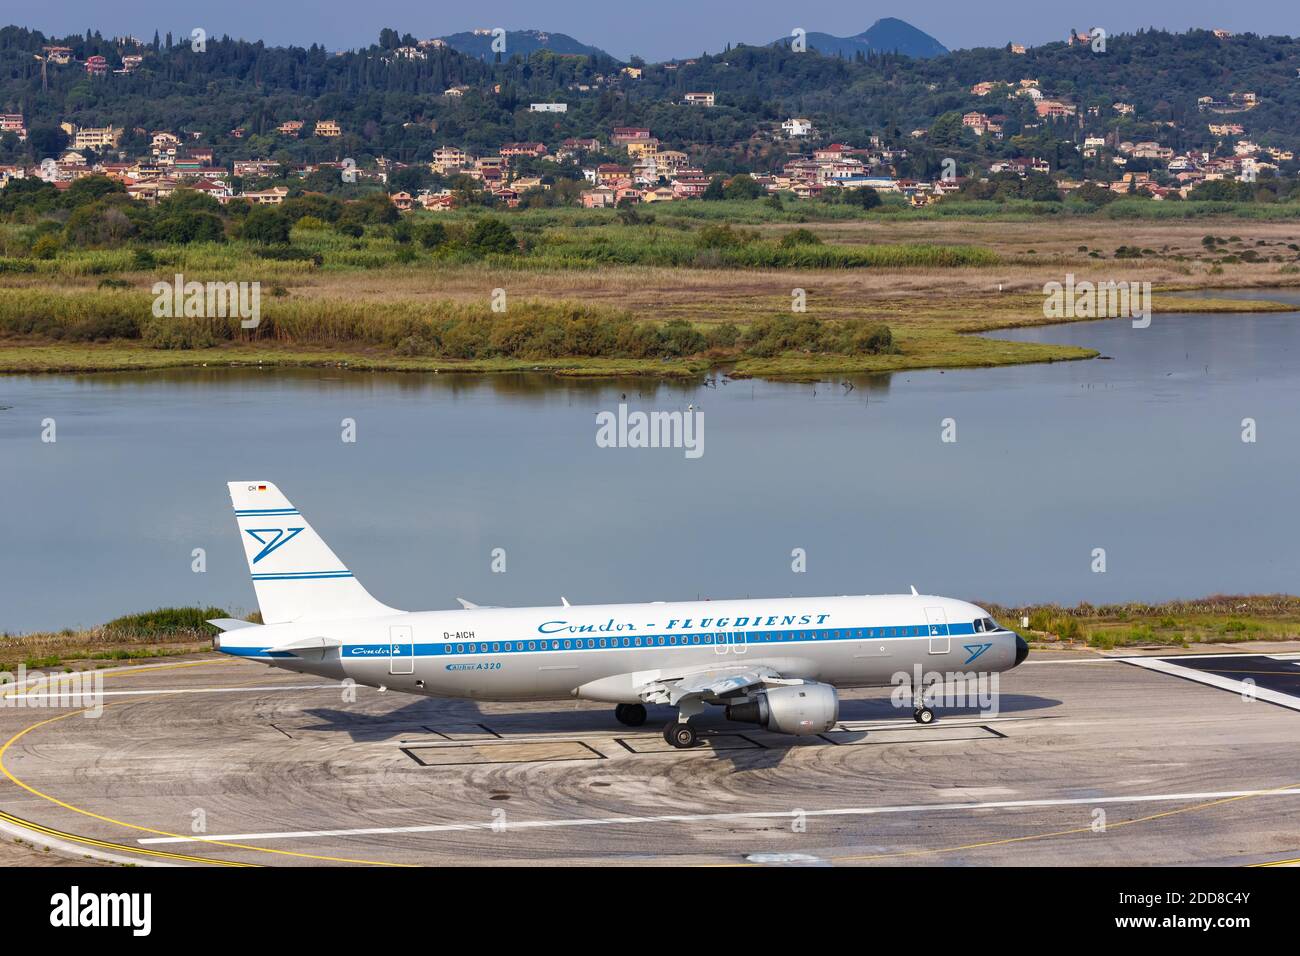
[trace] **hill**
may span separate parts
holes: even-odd
[[[1084,174],[1088,137],[1231,155],[1235,139],[1300,153],[1300,41],[1294,38],[1149,31],[1111,36],[1104,54],[1055,42],[1017,54],[1008,47],[965,49],[921,59],[890,52],[838,57],[791,52],[785,45],[745,46],[687,61],[643,66],[639,79],[624,75],[611,57],[516,51],[498,65],[442,46],[414,59],[397,54],[407,38],[393,35],[370,47],[334,55],[320,47],[274,47],[226,38],[209,39],[204,52],[193,52],[187,38],[158,38],[133,46],[95,34],[56,37],[16,27],[0,28],[0,114],[21,114],[32,134],[24,144],[14,133],[0,133],[0,164],[35,161],[62,151],[68,139],[59,126],[124,129],[120,148],[138,156],[154,130],[170,130],[215,148],[217,163],[270,156],[285,161],[391,158],[426,163],[440,145],[453,145],[488,156],[506,142],[544,142],[554,149],[565,137],[608,137],[615,126],[644,126],[669,149],[684,149],[706,171],[772,170],[784,156],[820,143],[883,144],[904,155],[895,165],[900,176],[931,177],[945,156],[988,162],[1001,156],[1039,157],[1074,176]],[[278,134],[281,122],[335,120],[343,133],[331,139]],[[1031,96],[1008,96],[1023,82],[1074,111],[1058,118],[1039,116]],[[807,116],[820,135],[815,141],[781,137],[781,121]],[[979,137],[962,123],[966,112],[980,112],[999,124],[1003,135]],[[71,62],[43,69],[34,55],[53,44],[69,47]],[[715,108],[683,105],[685,91],[713,91]],[[530,102],[565,102],[566,113],[529,112]],[[91,77],[83,63],[96,55],[107,59],[107,74]],[[1151,161],[1138,158],[1130,169],[1145,170]]]
[[[808,32],[807,37],[808,48],[825,55],[853,59],[857,54],[894,53],[920,59],[942,56],[950,51],[933,37],[902,20],[895,18],[882,18],[862,33],[849,37],[837,37],[823,32]]]
[[[596,47],[585,44],[566,34],[532,30],[505,31],[505,51],[500,57],[504,60],[515,55],[529,56],[536,52],[546,50],[560,55],[609,56],[605,52]],[[492,49],[493,37],[491,31],[477,30],[457,33],[440,38],[457,52],[482,60],[493,61],[497,55]]]

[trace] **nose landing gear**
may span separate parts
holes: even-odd
[[[924,691],[919,687],[913,689],[913,719],[918,723],[923,725],[930,724],[935,718],[934,711],[925,704],[924,695]]]

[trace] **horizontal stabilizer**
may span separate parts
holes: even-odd
[[[258,626],[252,622],[236,619],[222,618],[224,619],[214,619],[205,622],[212,625],[224,632]]]
[[[270,653],[293,652],[312,650],[322,650],[341,647],[342,643],[340,639],[331,637],[308,637],[265,649]]]

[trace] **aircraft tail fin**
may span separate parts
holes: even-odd
[[[379,616],[401,613],[377,601],[367,592],[299,512],[277,488],[269,481],[237,481],[227,483],[264,624]]]

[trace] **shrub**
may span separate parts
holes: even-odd
[[[784,235],[780,241],[780,247],[787,249],[805,245],[823,245],[822,239],[810,230],[805,228],[798,228]]]
[[[709,348],[731,349],[735,347],[740,337],[740,331],[734,323],[728,322],[710,327],[706,333]]]
[[[55,258],[61,248],[61,241],[53,234],[47,234],[39,237],[33,244],[32,253],[35,258],[43,260],[49,260]]]
[[[321,253],[287,245],[256,248],[252,252],[259,258],[276,261],[297,261],[310,262],[317,266],[323,264],[323,257]]]
[[[120,617],[107,623],[104,627],[106,631],[124,633],[145,637],[157,637],[207,635],[214,633],[212,626],[205,623],[209,619],[228,618],[228,612],[218,608],[172,607]]]
[[[172,244],[187,244],[195,242],[221,242],[225,240],[224,222],[218,215],[210,212],[185,212],[162,217],[153,224],[151,235],[155,240]],[[246,223],[244,236],[248,238]]]
[[[430,249],[436,248],[444,244],[447,240],[447,230],[443,223],[434,221],[420,224],[413,229],[413,234],[416,241],[425,248]]]
[[[240,234],[246,241],[262,244],[288,244],[291,224],[288,216],[281,210],[271,206],[257,206],[250,211],[244,221]]]
[[[495,217],[485,217],[477,222],[467,238],[466,244],[469,249],[478,255],[499,254],[510,254],[518,251],[519,245],[514,233],[504,221]]]
[[[214,347],[233,336],[227,320],[185,317],[177,318],[161,318],[150,316],[141,324],[141,340],[151,348],[184,350]]]
[[[733,249],[744,245],[756,239],[756,234],[734,229],[730,223],[718,225],[709,224],[701,228],[695,237],[695,244],[701,249]]]

